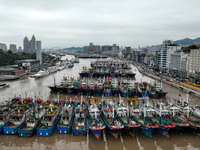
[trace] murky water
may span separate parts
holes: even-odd
[[[200,149],[200,137],[188,130],[185,130],[180,133],[176,132],[170,132],[170,137],[168,138],[165,137],[156,132],[153,132],[153,138],[151,139],[144,135],[139,131],[137,131],[135,139],[123,132],[120,135],[117,139],[105,131],[98,141],[91,133],[85,136],[74,136],[71,134],[58,134],[55,130],[51,137],[40,137],[35,134],[32,138],[23,138],[12,135],[0,135],[0,150],[9,149],[49,149],[70,149],[75,150],[79,149],[86,150],[103,150],[101,149],[110,150],[133,150],[141,150],[145,149],[150,150],[159,149]],[[33,98],[36,92],[37,97],[40,93],[40,95],[44,100],[51,98],[57,99],[57,93],[50,93],[50,89],[46,86],[53,85],[54,81],[53,77],[57,78],[56,79],[56,83],[59,83],[64,76],[75,77],[75,78],[80,77],[78,73],[82,68],[84,66],[90,66],[90,61],[95,61],[95,59],[80,59],[80,63],[74,65],[74,68],[68,68],[45,77],[40,79],[36,79],[26,76],[19,80],[14,81],[10,81],[11,86],[0,90],[0,102],[6,101],[14,96],[22,95],[22,97],[28,96]],[[182,99],[186,99],[186,96],[184,92],[177,89],[166,84],[163,84],[163,90],[168,92],[166,99],[168,100],[178,98],[180,93]],[[154,80],[140,74],[133,65],[133,71],[137,73],[136,78],[137,82],[145,81],[150,82],[159,82]],[[190,95],[189,99],[192,105],[199,104],[200,99],[194,96]],[[61,93],[59,97],[67,98],[67,95]],[[73,56],[67,56],[68,60]]]

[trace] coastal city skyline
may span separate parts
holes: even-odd
[[[194,0],[186,2],[178,1],[171,1],[161,2],[155,0],[151,2],[145,1],[128,1],[124,2],[120,1],[98,2],[87,1],[65,2],[66,1],[53,2],[43,1],[38,5],[37,1],[20,3],[12,0],[8,2],[2,2],[1,7],[2,14],[0,18],[3,22],[0,26],[1,27],[0,42],[8,45],[11,43],[21,46],[24,36],[28,36],[37,35],[43,42],[43,48],[59,47],[62,48],[74,46],[75,47],[81,47],[87,45],[87,43],[92,42],[101,45],[111,45],[115,43],[121,46],[129,46],[136,48],[139,46],[144,47],[148,45],[156,45],[162,43],[163,40],[168,39],[178,40],[179,39],[189,38],[193,39],[199,37],[198,33],[199,29],[199,21],[195,18],[199,18],[199,9],[195,9],[195,6],[198,6],[198,1]]]

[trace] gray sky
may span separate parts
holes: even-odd
[[[134,47],[161,44],[164,39],[168,39],[179,40],[187,37],[193,39],[199,37],[200,25],[200,17],[199,0],[150,0],[0,0],[0,43],[13,44],[17,44],[17,46],[23,46],[23,39],[26,35],[30,39],[34,33],[36,40],[42,40],[42,47],[45,48],[59,47],[61,48],[75,46],[84,46],[92,42],[96,45],[111,45],[115,43],[120,46],[129,46]]]

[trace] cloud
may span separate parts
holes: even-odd
[[[66,0],[34,0],[36,1],[22,0],[18,1],[12,0],[7,1],[3,0],[0,6],[0,21],[1,19],[0,28],[0,42],[3,42],[7,44],[14,43],[18,45],[18,46],[23,45],[23,39],[26,35],[30,38],[34,34],[37,40],[41,40],[43,47],[53,47],[55,46],[60,47],[81,46],[88,45],[88,43],[92,41],[96,44],[102,45],[115,43],[121,46],[130,46],[134,47],[158,44],[162,43],[163,37],[170,37],[170,39],[181,39],[186,37],[195,38],[199,36],[198,34],[200,21],[198,18],[200,17],[200,11],[198,7],[198,0],[183,1],[181,0],[174,1],[170,0],[166,1],[158,0],[109,0]]]

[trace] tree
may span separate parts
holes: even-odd
[[[10,54],[13,54],[11,50],[10,50],[6,53]]]

